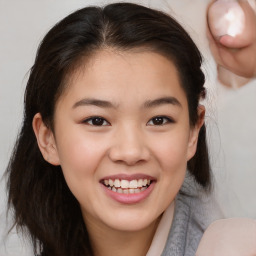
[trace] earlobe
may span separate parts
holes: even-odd
[[[37,139],[38,146],[42,154],[42,155],[46,161],[53,165],[59,165],[59,158],[57,149],[53,133],[51,129],[43,122],[42,117],[40,113],[38,113],[34,116],[32,124],[33,128],[33,129]]]
[[[194,127],[191,128],[189,140],[188,147],[187,161],[191,159],[194,155],[196,151],[197,147],[197,143],[199,135],[200,130],[201,128],[204,124],[205,112],[205,108],[203,105],[199,105],[198,108],[198,120]]]

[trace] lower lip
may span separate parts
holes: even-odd
[[[137,193],[129,194],[125,194],[112,191],[102,184],[101,184],[106,194],[113,199],[118,202],[124,204],[135,204],[140,202],[147,198],[149,196],[153,189],[155,184],[155,182],[152,182],[149,187],[145,190],[141,192]]]

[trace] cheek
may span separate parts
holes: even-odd
[[[61,166],[65,167],[67,165],[71,167],[81,166],[84,169],[91,169],[89,165],[93,165],[97,163],[97,159],[101,157],[102,154],[106,147],[106,142],[99,137],[101,136],[96,136],[92,133],[89,133],[85,131],[83,126],[76,126],[70,127],[66,129],[59,131],[57,139],[57,147],[60,160]]]
[[[60,145],[59,156],[61,165],[63,169],[65,169],[70,172],[75,173],[80,171],[84,171],[90,169],[90,165],[94,165],[94,159],[98,157],[99,153],[95,154],[96,150],[95,145],[89,141],[79,139],[77,140],[72,140],[72,138],[70,138]]]
[[[174,140],[170,140],[168,144],[167,144],[161,148],[162,150],[158,153],[162,152],[158,159],[162,168],[162,175],[164,187],[166,187],[167,191],[169,191],[169,194],[172,194],[173,192],[177,193],[181,186],[184,180],[187,167],[186,150],[186,144],[185,142],[181,148],[181,141],[179,141],[179,144],[174,143]]]
[[[153,154],[157,162],[157,166],[160,167],[159,176],[158,175],[159,186],[157,186],[158,201],[155,204],[157,209],[165,210],[168,206],[174,199],[181,187],[185,177],[187,164],[186,156],[187,152],[188,140],[188,136],[186,132],[180,133],[173,133],[168,133],[161,137],[163,138],[158,137],[158,140],[152,141],[150,142],[155,145]]]
[[[158,138],[157,142],[151,142],[155,144],[154,150],[154,154],[164,170],[169,172],[173,172],[178,171],[182,168],[186,168],[187,161],[188,141],[188,133],[183,132],[179,132],[181,133],[170,134],[161,139]]]
[[[69,130],[69,136],[64,139],[59,137],[58,151],[60,162],[61,167],[66,181],[70,189],[75,196],[81,189],[84,190],[90,187],[93,182],[97,180],[97,174],[96,172],[97,168],[105,154],[106,150],[106,143],[98,143],[95,138],[91,135],[89,136],[82,132],[77,131],[73,133]]]

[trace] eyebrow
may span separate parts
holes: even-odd
[[[90,98],[87,98],[83,99],[75,103],[72,108],[76,108],[80,106],[85,106],[92,105],[104,108],[117,108],[117,106],[116,106],[110,102],[108,101],[98,99]]]
[[[108,101],[92,98],[85,98],[81,100],[80,100],[73,105],[72,107],[73,109],[78,107],[81,106],[87,106],[91,105],[103,108],[115,108],[115,110],[118,106]],[[143,108],[148,108],[157,107],[162,105],[169,104],[180,107],[182,107],[181,103],[179,102],[177,98],[173,97],[161,97],[163,98],[159,98],[152,100],[148,100],[143,104]]]
[[[182,108],[182,104],[179,102],[177,98],[173,97],[161,97],[163,98],[159,98],[154,100],[149,100],[144,103],[144,108],[150,108],[159,106],[167,104],[169,104],[180,107]]]

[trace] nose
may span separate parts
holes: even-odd
[[[130,166],[135,165],[139,163],[148,161],[150,157],[150,151],[148,147],[145,139],[142,132],[138,128],[129,126],[125,126],[120,129],[115,133],[112,146],[109,151],[109,157],[112,161],[125,164]]]

